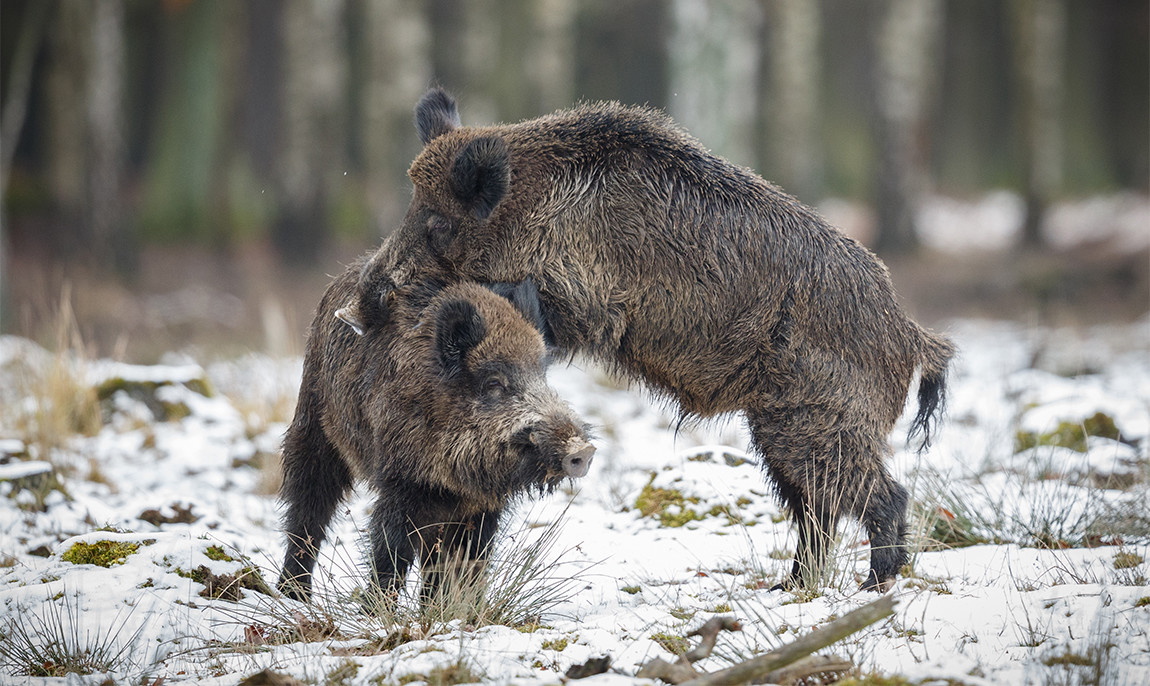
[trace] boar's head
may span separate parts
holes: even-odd
[[[537,307],[531,306],[534,288],[528,283],[506,288],[506,298],[474,283],[447,287],[426,309],[421,326],[433,327],[434,332],[426,372],[437,378],[434,394],[419,401],[427,405],[428,425],[436,427],[443,462],[435,472],[449,489],[481,499],[500,499],[525,490],[550,490],[566,478],[582,477],[587,473],[595,449],[588,440],[588,427],[546,382],[545,370],[548,354],[541,333],[525,316],[537,316]]]

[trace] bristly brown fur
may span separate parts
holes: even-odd
[[[875,255],[774,185],[709,153],[659,111],[597,102],[512,125],[477,127],[439,126],[410,168],[415,195],[403,224],[371,259],[358,297],[377,299],[394,287],[424,278],[514,281],[530,277],[538,283],[543,317],[560,351],[582,353],[676,401],[684,414],[705,417],[739,411],[745,414],[763,464],[799,523],[800,549],[789,583],[819,567],[839,517],[850,514],[862,520],[871,536],[872,566],[868,589],[888,584],[907,557],[904,546],[906,491],[890,477],[883,463],[890,449],[886,438],[901,413],[915,370],[921,367],[920,408],[912,427],[926,439],[944,400],[946,370],[954,345],[912,322],[898,304],[887,270]],[[434,90],[417,107],[418,116],[442,123],[459,119],[449,96]]]
[[[387,321],[347,323],[364,314],[336,313],[357,292],[363,269],[363,259],[337,277],[323,297],[309,335],[299,400],[283,444],[285,521],[288,546],[280,588],[293,597],[307,598],[316,554],[333,513],[356,479],[370,484],[378,494],[370,528],[373,570],[378,587],[393,593],[402,586],[408,568],[417,558],[425,569],[426,593],[434,593],[443,559],[483,561],[506,505],[520,495],[552,489],[568,474],[571,450],[584,450],[577,459],[590,460],[586,426],[546,384],[544,369],[547,353],[542,335],[525,316],[539,317],[532,284],[501,285],[505,298],[478,284],[462,283],[442,288],[434,281],[417,283],[389,294]]]

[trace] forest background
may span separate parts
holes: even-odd
[[[401,218],[411,191],[404,172],[418,149],[411,109],[428,85],[440,84],[457,95],[465,124],[518,121],[587,100],[610,99],[664,109],[709,149],[774,181],[877,251],[889,264],[909,309],[928,321],[957,316],[1009,317],[1052,324],[1136,319],[1150,308],[1147,239],[1114,243],[1108,223],[1145,221],[1150,183],[1150,3],[1143,0],[773,0],[734,2],[698,0],[324,0],[4,0],[0,7],[2,214],[0,229],[0,331],[48,341],[64,305],[72,309],[91,354],[147,361],[189,344],[221,353],[251,347],[298,355],[310,315],[329,276],[388,234]],[[940,250],[921,226],[942,197],[968,208],[962,220],[932,230],[977,235],[1006,214],[1010,236],[990,245],[972,238],[963,250]],[[1051,214],[1077,202],[1086,240],[1052,241]]]

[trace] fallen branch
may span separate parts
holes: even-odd
[[[813,676],[823,677],[816,683],[832,683],[854,668],[854,662],[833,656],[812,655],[801,659],[792,664],[770,672],[756,679],[757,683],[778,684],[794,684]],[[825,675],[839,675],[829,679]]]
[[[852,634],[893,614],[895,602],[893,595],[886,595],[843,616],[799,638],[793,642],[720,671],[703,675],[682,683],[682,686],[712,686],[745,684],[761,678],[771,672],[792,664],[817,651],[833,644]]]

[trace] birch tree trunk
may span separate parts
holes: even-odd
[[[730,3],[713,0],[674,0],[671,11],[671,31],[667,48],[670,80],[669,109],[671,115],[706,147],[738,164],[749,166],[754,164],[755,132],[759,103],[760,28],[763,20],[762,8],[757,3]]]
[[[345,4],[344,0],[288,0],[283,7],[284,56],[283,129],[279,164],[280,214],[273,227],[273,240],[284,258],[292,262],[305,263],[315,261],[328,235],[328,202],[331,189],[342,177],[346,128],[344,100],[347,72],[343,23]]]
[[[808,0],[767,0],[766,6],[771,23],[770,34],[770,89],[763,96],[763,107],[769,113],[768,154],[763,166],[777,182],[790,192],[808,203],[816,202],[820,191],[821,161],[823,155],[817,143],[819,88],[821,81],[819,3]]]
[[[1026,203],[1026,216],[1023,226],[1022,244],[1030,248],[1043,246],[1041,226],[1046,209],[1062,182],[1062,110],[1065,40],[1066,8],[1062,0],[1014,0],[1013,5],[1017,55],[1017,70],[1022,86],[1022,119],[1026,166],[1024,171]]]
[[[877,89],[878,156],[876,212],[877,218],[877,250],[889,253],[908,253],[917,250],[918,242],[915,227],[917,210],[923,194],[927,191],[926,124],[927,103],[938,80],[936,59],[942,33],[943,8],[940,0],[888,0],[878,31]]]
[[[121,225],[123,220],[121,191],[125,156],[125,144],[123,128],[124,52],[124,0],[101,0],[91,5],[89,73],[86,92],[88,141],[87,170],[87,214],[91,255],[106,265],[123,260],[131,246]]]
[[[362,138],[366,147],[365,168],[369,208],[381,235],[389,234],[404,211],[408,194],[406,169],[420,147],[412,121],[414,106],[432,80],[431,65],[431,37],[422,2],[415,0],[370,0],[365,6],[368,61],[367,81],[364,85]]]

